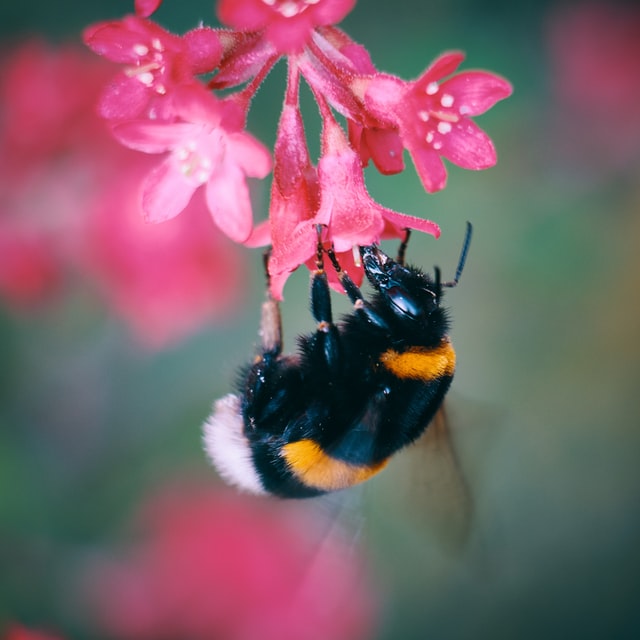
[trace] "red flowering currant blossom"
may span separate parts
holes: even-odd
[[[490,138],[469,118],[485,112],[498,101],[510,95],[512,88],[507,81],[493,74],[481,71],[467,71],[445,79],[455,71],[464,58],[462,52],[445,53],[434,61],[416,81],[406,82],[392,76],[381,74],[372,78],[366,85],[364,97],[366,108],[383,123],[387,123],[397,131],[403,145],[410,153],[425,189],[429,192],[441,190],[446,186],[446,171],[441,156],[464,168],[477,170],[487,168],[496,164],[496,153]],[[388,140],[377,139],[378,145],[387,146],[390,155],[397,155],[397,142],[391,134]]]
[[[338,23],[352,10],[356,0],[221,0],[218,5],[218,16],[221,22],[230,26],[239,31],[263,31],[266,38],[281,55],[301,51],[308,42],[315,28]]]
[[[211,72],[220,60],[222,49],[216,32],[212,29],[203,27],[195,29],[180,37],[168,32],[149,20],[136,16],[127,16],[121,20],[98,23],[85,30],[84,41],[93,51],[112,61],[127,65],[107,86],[101,98],[99,108],[101,115],[109,120],[120,120],[146,116],[156,119],[164,117],[162,98],[170,94],[175,87],[194,82],[194,75]]]
[[[226,113],[234,107],[218,100],[198,86],[185,86],[173,93],[172,104],[175,121],[156,122],[151,120],[136,120],[114,125],[114,134],[126,146],[148,153],[170,152],[167,158],[148,175],[142,187],[142,207],[149,221],[156,222],[170,219],[179,214],[187,205],[196,189],[205,185],[207,205],[218,227],[236,242],[245,242],[251,234],[253,227],[252,211],[246,176],[263,178],[271,169],[271,160],[267,149],[245,131],[226,130],[223,123]]]
[[[373,625],[374,599],[371,587],[365,582],[366,568],[348,543],[336,535],[325,537],[326,529],[302,504],[264,502],[220,490],[192,481],[162,489],[140,506],[135,522],[136,543],[112,558],[99,558],[87,566],[81,593],[82,609],[95,626],[116,640],[166,639],[211,640],[218,637],[227,640],[327,640],[354,640],[370,637]],[[322,538],[313,530],[314,525],[322,532]]]
[[[233,239],[251,246],[271,240],[270,269],[273,295],[279,298],[288,273],[305,262],[313,265],[319,224],[325,244],[332,244],[345,260],[355,246],[377,242],[384,237],[402,237],[407,227],[438,235],[436,224],[397,213],[372,200],[364,186],[363,167],[371,160],[384,175],[404,170],[404,148],[410,152],[426,191],[433,192],[445,187],[446,173],[442,158],[469,169],[487,168],[497,162],[492,140],[471,120],[511,93],[510,83],[492,74],[476,70],[453,75],[462,60],[462,53],[448,53],[438,59],[413,83],[377,71],[366,49],[334,25],[354,7],[354,0],[220,0],[217,15],[229,28],[210,32],[203,28],[199,34],[209,67],[219,53],[212,78],[196,79],[205,66],[178,63],[191,57],[167,57],[167,67],[180,82],[167,84],[159,59],[134,61],[132,76],[141,70],[149,91],[166,90],[165,99],[146,106],[135,119],[125,118],[113,128],[120,140],[131,147],[153,153],[169,151],[171,156],[153,173],[144,186],[144,207],[151,220],[160,221],[177,215],[198,185],[207,182],[207,199],[217,224]],[[275,169],[268,223],[253,229],[244,176],[264,176],[268,170],[264,155],[244,131],[246,115],[255,93],[278,59],[286,57],[290,74],[274,154]],[[321,154],[316,166],[310,163],[298,97],[299,77],[304,78],[319,105],[322,128]],[[227,90],[224,105],[236,105],[235,118],[223,112],[222,103],[211,97],[206,120],[191,118],[184,98],[180,98],[182,113],[172,107],[171,93],[190,95],[198,104],[194,109],[203,111],[198,92],[185,93],[185,69],[193,74],[191,86],[206,86],[210,91]],[[110,31],[99,40],[113,44],[102,48],[115,60],[122,42],[134,43],[135,38]],[[120,90],[112,92],[113,112],[122,115]],[[348,140],[337,124],[334,112],[345,118]],[[88,30],[90,45],[98,51],[94,30]],[[185,42],[176,36],[178,49]],[[230,204],[241,203],[235,212]],[[154,67],[147,76],[147,64]]]

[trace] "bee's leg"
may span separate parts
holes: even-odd
[[[323,249],[321,238],[322,227],[318,227],[318,240],[316,258],[316,270],[311,274],[310,295],[310,304],[312,314],[317,324],[316,333],[313,340],[313,348],[322,353],[322,358],[326,364],[331,375],[337,374],[341,367],[339,332],[333,322],[330,290],[327,275],[324,268]]]
[[[264,354],[269,353],[276,357],[281,354],[283,345],[282,338],[282,326],[279,302],[273,298],[270,291],[270,277],[268,268],[270,253],[268,249],[263,255],[263,259],[266,281],[266,300],[262,303],[260,328],[259,332],[261,340],[261,347]]]
[[[265,422],[269,416],[280,410],[280,405],[284,400],[281,390],[283,386],[283,377],[287,369],[286,359],[282,354],[283,345],[281,316],[279,302],[272,297],[270,290],[270,278],[268,268],[270,251],[266,250],[263,257],[266,280],[266,298],[262,305],[260,326],[259,330],[260,342],[259,350],[252,364],[246,369],[242,389],[243,394],[242,403],[242,408],[245,418],[253,429]]]
[[[406,227],[405,231],[405,235],[398,249],[396,260],[400,265],[405,265],[405,257],[406,251],[411,234],[411,229]]]
[[[360,314],[364,315],[367,320],[373,324],[382,328],[387,328],[387,323],[376,313],[368,302],[364,298],[360,289],[353,281],[346,271],[342,269],[333,248],[328,248],[327,254],[332,263],[340,282],[349,298],[354,306],[354,310]]]

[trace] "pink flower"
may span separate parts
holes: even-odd
[[[593,169],[592,179],[601,179],[610,171],[637,171],[637,163],[640,158],[640,92],[639,71],[640,49],[640,10],[636,4],[613,2],[589,2],[554,6],[548,17],[547,41],[550,63],[552,86],[557,104],[552,113],[556,119],[551,136],[555,148],[572,156],[568,161],[565,155],[561,162],[580,165],[589,164]]]
[[[161,225],[149,225],[140,214],[137,187],[150,163],[148,158],[123,149],[121,155],[122,172],[111,177],[108,188],[87,216],[81,258],[78,265],[100,290],[112,311],[125,320],[140,342],[149,347],[160,348],[192,334],[202,327],[230,316],[241,301],[245,267],[238,249],[212,225],[202,193],[197,193],[181,215]]]
[[[120,640],[158,640],[178,638],[193,640],[243,640],[354,639],[367,637],[372,629],[373,600],[370,589],[365,588],[363,567],[347,544],[336,536],[322,539],[314,529],[326,531],[305,505],[250,499],[192,483],[184,486],[166,489],[142,506],[137,516],[136,543],[121,552],[119,558],[97,560],[89,568],[82,590],[87,609],[108,636]]]
[[[4,298],[13,306],[21,308],[28,307],[42,300],[55,289],[61,278],[61,269],[60,260],[48,237],[37,229],[27,230],[0,218],[0,298]]]
[[[493,74],[481,71],[464,72],[445,79],[455,71],[464,58],[463,53],[442,54],[416,81],[406,82],[396,77],[385,75],[374,76],[366,85],[365,104],[370,113],[388,128],[397,130],[403,145],[409,151],[425,189],[430,193],[445,188],[446,172],[441,156],[464,168],[477,170],[493,166],[496,161],[496,153],[490,138],[469,118],[485,112],[498,101],[510,95],[512,88],[507,81]],[[376,155],[388,153],[391,158],[397,155],[397,142],[393,134],[376,138]],[[372,148],[371,140],[367,139],[367,148]]]
[[[270,260],[270,273],[272,277],[272,295],[280,299],[286,277],[299,265],[309,261],[312,269],[317,245],[317,225],[323,226],[323,240],[333,246],[340,260],[353,264],[353,260],[348,257],[354,246],[372,244],[384,237],[402,237],[406,228],[420,229],[437,237],[440,230],[435,223],[395,212],[380,205],[370,198],[365,186],[360,158],[349,145],[343,132],[334,119],[325,113],[322,154],[317,167],[317,187],[308,179],[309,171],[301,172],[289,191],[274,186],[271,221],[273,249]],[[289,126],[284,129],[281,122],[280,136],[293,140],[289,147],[276,146],[276,167],[286,166],[285,150],[303,148],[302,160],[296,159],[295,154],[289,152],[289,161],[298,166],[310,167],[302,132],[302,124],[298,111],[291,107],[288,116]],[[362,276],[361,267],[349,274],[359,283]],[[337,284],[333,271],[329,270],[333,283]],[[283,180],[273,182],[282,184]],[[285,176],[292,175],[284,171]]]
[[[114,120],[134,118],[143,115],[162,117],[162,98],[170,94],[176,86],[194,83],[194,75],[212,71],[220,60],[223,51],[217,33],[212,29],[203,27],[195,29],[182,37],[171,34],[152,22],[137,16],[128,16],[119,21],[103,22],[86,28],[83,41],[95,52],[114,62],[125,64],[125,68],[107,87],[100,101],[100,112],[103,117]]]
[[[293,53],[302,49],[308,42],[315,28],[340,22],[351,10],[355,4],[354,0],[222,0],[218,3],[218,16],[221,22],[241,31],[264,31],[266,37],[280,53]]]
[[[61,636],[44,631],[31,629],[21,625],[15,624],[11,624],[2,637],[2,640],[62,640]]]
[[[205,186],[207,205],[218,227],[236,242],[244,242],[249,238],[253,225],[249,191],[245,180],[247,176],[263,178],[270,170],[270,157],[267,149],[245,131],[226,130],[223,125],[226,105],[201,88],[193,86],[183,88],[175,93],[172,105],[174,113],[179,120],[174,122],[156,122],[148,120],[131,121],[114,126],[115,136],[126,146],[148,153],[170,152],[167,158],[148,175],[142,186],[142,208],[149,221],[158,222],[176,217],[186,206],[197,188]]]

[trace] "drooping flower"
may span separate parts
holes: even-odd
[[[126,146],[148,153],[170,152],[168,157],[148,175],[142,186],[142,207],[149,221],[158,222],[176,217],[186,206],[197,188],[205,186],[207,204],[217,226],[236,242],[245,242],[249,237],[253,227],[251,204],[246,180],[247,176],[263,178],[270,170],[271,162],[267,149],[247,132],[224,129],[226,105],[199,87],[189,86],[175,92],[172,104],[173,112],[177,120],[172,122],[157,122],[146,120],[131,121],[114,126],[115,136]]]
[[[371,244],[380,240],[384,235],[402,237],[406,228],[415,228],[439,236],[439,227],[431,221],[405,216],[380,205],[371,198],[365,186],[361,160],[349,144],[342,129],[335,120],[321,97],[317,96],[323,116],[322,153],[316,170],[312,167],[304,137],[302,119],[297,106],[298,70],[290,67],[287,101],[279,127],[275,155],[274,185],[272,189],[271,234],[272,250],[269,267],[273,297],[280,298],[286,276],[303,263],[314,262],[317,248],[319,228],[322,241],[332,246],[340,259],[350,254],[354,246]],[[358,282],[362,279],[362,267],[349,273]],[[330,281],[337,285],[337,276],[329,270]]]
[[[365,84],[364,100],[366,107],[374,117],[392,129],[396,129],[404,147],[409,151],[425,189],[430,193],[443,189],[446,183],[446,171],[441,156],[466,169],[485,169],[496,163],[496,153],[490,137],[472,121],[471,117],[484,113],[498,101],[510,95],[512,88],[507,81],[494,74],[482,71],[468,71],[451,76],[465,57],[461,52],[443,54],[433,62],[416,81],[406,82],[394,76],[380,74]],[[395,153],[395,140],[392,135],[387,141],[380,141]]]
[[[196,482],[163,489],[141,506],[136,519],[137,543],[122,551],[120,557],[98,559],[88,566],[82,585],[83,609],[109,637],[124,640],[179,638],[202,640],[221,638],[228,640],[283,640],[314,639],[351,640],[368,637],[373,621],[373,590],[362,580],[365,576],[363,563],[339,536],[321,539],[310,525],[318,523],[304,506],[260,501],[227,493]]]
[[[111,61],[126,65],[123,71],[114,78],[106,88],[99,105],[101,116],[111,120],[120,120],[146,116],[156,119],[162,117],[162,99],[180,85],[194,83],[194,76],[212,71],[220,60],[223,51],[218,36],[213,29],[202,27],[195,29],[180,37],[168,32],[153,22],[138,16],[127,16],[121,20],[98,23],[86,29],[84,33],[84,42],[95,52]]]
[[[221,22],[239,31],[264,31],[266,39],[272,43],[278,52],[283,54],[298,52],[305,46],[315,28],[340,22],[351,10],[355,4],[355,0],[220,0],[218,7],[218,16]]]

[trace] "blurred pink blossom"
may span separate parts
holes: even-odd
[[[63,640],[62,636],[57,635],[46,631],[33,629],[17,624],[11,624],[2,637],[2,640]]]
[[[371,588],[365,585],[366,574],[362,563],[348,543],[334,534],[325,538],[326,524],[314,518],[306,505],[253,499],[195,483],[162,490],[141,507],[137,516],[133,543],[116,558],[97,560],[91,564],[82,585],[88,615],[113,638],[124,640],[210,640],[215,637],[230,640],[341,640],[355,640],[368,637],[372,631],[374,599]]]
[[[591,163],[602,173],[602,168],[623,169],[629,166],[629,162],[640,160],[640,36],[640,8],[634,4],[615,2],[588,2],[553,7],[547,19],[547,39],[550,58],[552,85],[556,102],[554,109],[554,145],[573,155],[572,162]]]
[[[172,222],[164,229],[144,223],[141,213],[140,181],[153,168],[149,158],[122,147],[114,141],[104,121],[96,113],[95,106],[105,81],[113,75],[113,66],[72,47],[53,48],[41,42],[28,42],[11,52],[2,62],[0,117],[0,296],[12,305],[33,305],[51,295],[74,274],[103,293],[105,301],[120,315],[146,344],[158,346],[185,336],[209,322],[228,314],[239,301],[240,282],[245,272],[238,252],[210,223],[203,200],[195,197],[183,220]]]

